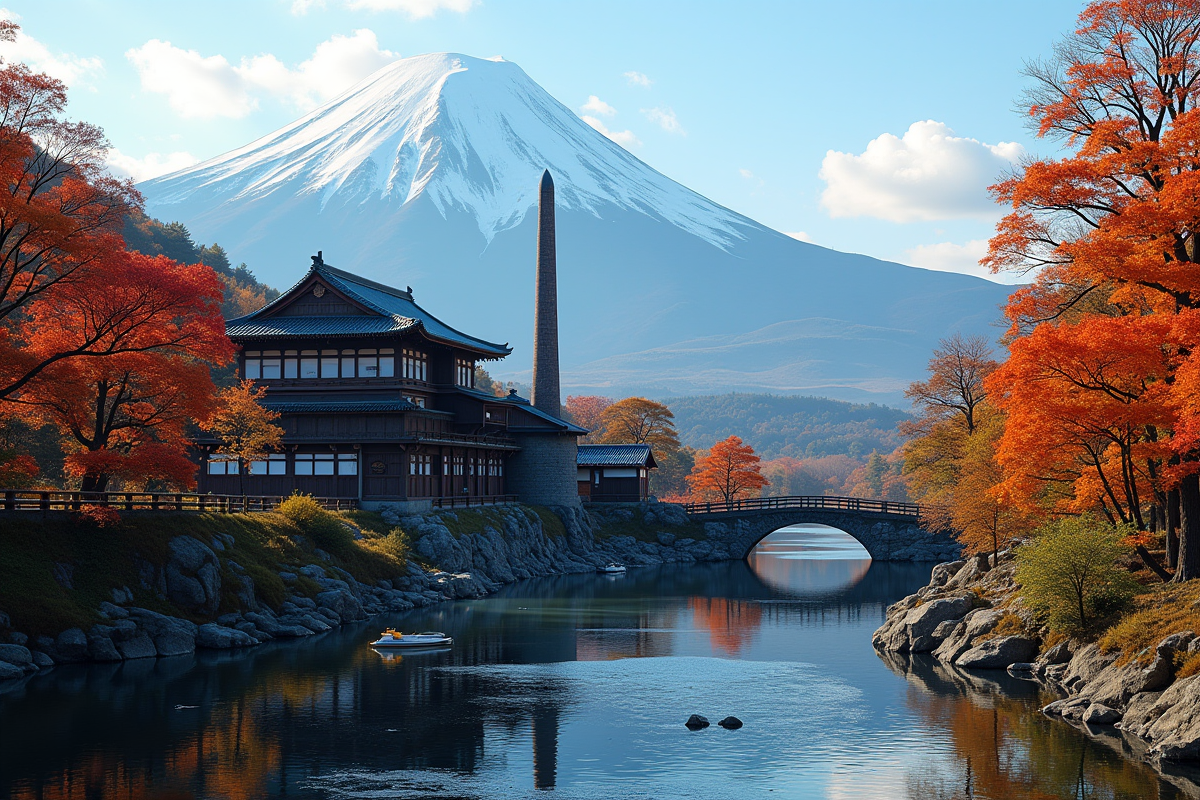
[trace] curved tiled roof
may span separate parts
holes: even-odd
[[[626,467],[656,466],[650,446],[646,444],[579,444],[576,465],[583,467],[605,466]]]
[[[471,349],[492,357],[504,357],[511,353],[510,347],[469,336],[443,323],[416,304],[410,293],[380,284],[321,263],[313,265],[300,281],[273,301],[257,311],[225,323],[229,337],[299,338],[335,335],[386,335],[412,330],[420,330],[432,339]],[[297,289],[316,274],[336,289],[378,315],[322,316],[271,316],[272,312],[288,301]]]

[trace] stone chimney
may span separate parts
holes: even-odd
[[[540,185],[536,278],[532,405],[539,410],[557,417],[561,415],[558,332],[554,191],[553,182],[550,173],[545,170]]]

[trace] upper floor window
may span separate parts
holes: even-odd
[[[402,352],[402,367],[401,378],[423,381],[427,381],[428,357],[424,352],[405,348]]]
[[[456,385],[471,388],[475,386],[475,366],[473,361],[456,357]]]
[[[245,351],[244,377],[253,380],[278,380],[394,377],[395,350],[391,348],[373,349],[257,351]]]
[[[282,362],[280,350],[270,350],[268,351],[247,351],[245,360],[244,377],[251,380],[278,380],[282,374]]]

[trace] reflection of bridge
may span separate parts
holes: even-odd
[[[860,542],[875,561],[935,561],[955,558],[959,553],[959,545],[949,534],[927,530],[921,525],[921,507],[911,503],[844,497],[798,496],[794,497],[768,497],[712,503],[694,503],[683,506],[688,515],[704,523],[710,538],[719,538],[729,542],[729,551],[746,557],[763,538],[775,530],[799,524],[821,524],[842,530]]]

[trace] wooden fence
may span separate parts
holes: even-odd
[[[518,495],[487,495],[485,496],[465,496],[432,498],[432,503],[435,508],[463,508],[483,506],[509,505],[519,503]],[[420,498],[410,498],[419,500]]]
[[[282,496],[252,496],[187,493],[49,491],[39,490],[8,490],[0,490],[4,499],[0,507],[5,511],[50,511],[54,510],[77,511],[87,505],[104,506],[123,511],[177,511],[235,513],[273,510],[286,498]],[[316,501],[328,510],[350,510],[358,508],[358,500],[354,498],[329,498],[317,497]]]
[[[735,500],[730,502],[694,503],[683,504],[687,514],[696,515],[735,512],[798,509],[809,509],[881,514],[920,518],[921,507],[914,503],[831,496],[793,496],[789,497],[764,497]]]

